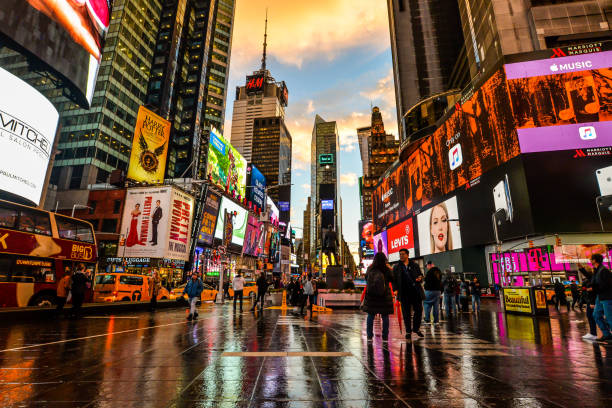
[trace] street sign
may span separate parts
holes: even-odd
[[[321,165],[325,165],[334,164],[334,154],[320,154],[319,157],[319,164]]]

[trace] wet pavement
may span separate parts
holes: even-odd
[[[479,315],[461,314],[438,325],[424,325],[425,338],[407,344],[399,330],[396,317],[392,315],[390,343],[384,344],[378,335],[370,345],[365,337],[365,315],[356,311],[339,311],[317,315],[310,321],[276,310],[234,315],[230,306],[202,305],[197,322],[186,322],[184,309],[119,314],[115,316],[93,316],[77,321],[62,320],[0,325],[0,407],[402,407],[612,407],[612,348],[581,340],[585,332],[584,313],[553,313],[551,320],[501,314],[496,302],[488,301]],[[380,333],[380,324],[377,320],[374,333]]]

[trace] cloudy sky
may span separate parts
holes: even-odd
[[[357,225],[360,215],[357,180],[361,175],[361,162],[355,128],[370,125],[370,104],[381,107],[386,130],[397,136],[397,130],[386,2],[382,0],[312,0],[306,1],[268,0],[236,0],[236,8],[226,114],[225,135],[231,135],[231,122],[235,86],[244,85],[246,75],[259,68],[261,61],[265,11],[268,7],[268,54],[267,67],[277,81],[284,80],[289,88],[289,105],[286,111],[286,124],[293,138],[292,209],[292,226],[302,227],[303,212],[310,192],[310,146],[314,118],[317,113],[327,121],[337,121],[340,137],[341,152],[339,160],[340,165],[341,195],[343,202],[343,233],[348,242],[357,242]]]

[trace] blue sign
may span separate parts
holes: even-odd
[[[210,133],[210,142],[214,148],[218,151],[223,155],[225,155],[226,145],[212,130]]]
[[[290,203],[286,201],[279,201],[279,203],[280,211],[281,211],[285,212],[290,211]]]
[[[265,208],[265,201],[266,179],[264,175],[253,165],[250,165],[251,169],[250,180],[247,197],[255,206],[262,210],[266,209]]]
[[[322,200],[321,203],[321,209],[324,210],[333,210],[334,208],[334,200]]]

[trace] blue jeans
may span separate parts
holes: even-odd
[[[444,294],[445,310],[448,315],[452,314],[455,309],[456,306],[455,301],[455,294]]]
[[[598,327],[601,329],[603,337],[608,337],[611,335],[609,322],[607,320],[612,320],[612,300],[600,300],[599,296],[597,296],[593,316]]]
[[[382,338],[387,340],[389,331],[389,315],[385,314],[381,314],[382,322]],[[375,314],[368,313],[367,320],[367,337],[372,339],[373,335],[373,326],[374,322]]]
[[[591,308],[591,305],[587,303],[586,308],[587,306],[586,312],[587,318],[589,325],[589,333],[595,336],[597,335],[597,326],[593,316],[594,314],[594,308]]]
[[[431,291],[425,290],[425,295],[424,306],[425,314],[424,318],[425,322],[429,323],[432,306],[433,306],[433,319],[436,324],[439,320],[439,300],[441,292],[439,291]]]
[[[480,296],[472,295],[472,311],[480,311],[480,305],[481,301]]]

